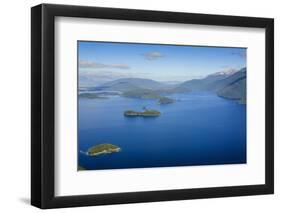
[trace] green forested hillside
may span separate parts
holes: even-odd
[[[217,92],[218,96],[223,97],[229,99],[237,100],[241,103],[246,103],[246,77],[239,79],[236,81],[228,85],[221,89]]]

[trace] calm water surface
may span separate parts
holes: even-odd
[[[87,169],[107,169],[130,168],[155,167],[199,165],[222,164],[229,164],[246,163],[246,105],[240,105],[235,102],[221,98],[212,93],[195,92],[184,94],[176,94],[171,97],[178,100],[174,103],[165,105],[160,105],[154,100],[131,99],[118,96],[112,96],[108,99],[79,99],[79,109],[78,164]],[[86,151],[89,147],[103,142],[115,144],[122,148],[121,152],[93,157],[80,153],[79,150]],[[141,111],[143,107],[154,109],[161,111],[161,116],[148,118],[136,117],[124,117],[123,112],[129,109]]]

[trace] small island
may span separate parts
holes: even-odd
[[[111,96],[121,95],[120,94],[119,92],[111,91],[97,91],[99,92],[95,91],[97,92],[83,92],[79,94],[79,98],[96,99],[107,99]],[[81,91],[83,91],[82,89]]]
[[[170,98],[166,97],[160,97],[158,101],[159,104],[167,104],[174,103],[174,100]]]
[[[144,108],[144,111],[138,112],[139,111],[128,110],[124,112],[124,116],[129,117],[134,117],[138,116],[145,117],[156,117],[161,115],[161,113],[160,112],[156,110],[148,109]]]
[[[91,156],[97,156],[103,154],[108,154],[116,152],[120,152],[121,150],[121,148],[115,145],[107,143],[102,143],[104,144],[100,144],[90,147],[85,154]]]
[[[80,171],[87,170],[86,168],[79,165],[78,166],[78,170]]]
[[[107,97],[103,96],[99,95],[101,94],[95,93],[80,93],[79,96],[79,98],[95,99],[107,99]]]
[[[133,89],[131,90],[130,90],[123,92],[122,96],[125,97],[130,98],[147,99],[156,99],[161,98],[161,96],[158,91],[156,91],[149,89]]]

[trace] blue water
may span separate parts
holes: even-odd
[[[113,96],[108,99],[79,99],[79,128],[78,145],[79,165],[88,169],[108,169],[131,168],[158,167],[177,166],[200,165],[229,164],[235,164],[246,163],[246,105],[242,105],[230,100],[223,99],[211,93],[201,92],[193,92],[185,94],[176,94],[170,97],[179,100],[174,103],[165,105],[160,105],[154,100],[131,99],[118,96]],[[121,152],[97,156],[93,157],[80,153],[79,150],[86,151],[89,147],[104,142],[111,143],[120,146],[122,150]],[[161,111],[161,116],[148,118],[138,117],[124,117],[123,112],[129,109],[141,111],[143,106]]]

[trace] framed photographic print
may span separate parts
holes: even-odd
[[[244,17],[170,12],[43,4],[31,8],[31,21],[32,57],[31,69],[32,107],[31,204],[40,208],[53,208],[190,199],[267,194],[272,194],[274,190],[274,153],[273,149],[274,129],[274,20],[269,18]]]

